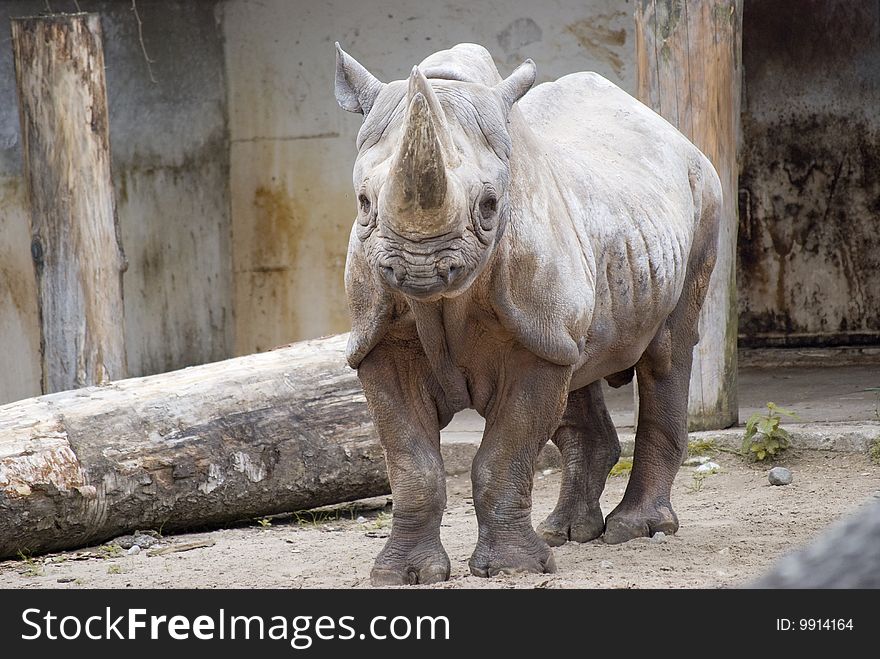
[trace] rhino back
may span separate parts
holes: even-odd
[[[660,224],[676,229],[679,239],[687,240],[698,218],[692,213],[695,191],[692,186],[693,170],[703,167],[704,158],[697,148],[666,120],[599,74],[585,72],[568,75],[556,81],[540,85],[527,94],[519,104],[526,123],[555,161],[553,171],[561,186],[583,200],[592,200],[594,204],[570,209],[576,214],[580,212],[588,223],[597,213],[608,212],[613,216],[615,226],[624,232],[644,224],[646,214],[657,217]]]
[[[528,278],[541,283],[531,296],[523,290],[516,297],[531,300],[529,314],[561,319],[565,325],[553,328],[542,322],[540,345],[546,345],[554,336],[568,346],[568,362],[574,345],[580,346],[578,364],[592,364],[590,376],[632,365],[681,296],[699,213],[699,190],[695,189],[707,161],[693,145],[664,119],[596,73],[577,73],[534,88],[519,103],[520,111],[540,153],[519,193],[530,199],[519,207],[536,208],[535,197],[548,197],[541,205],[550,212],[527,212],[514,219],[510,234],[516,237],[509,263],[521,261],[524,252],[555,254],[556,258],[542,260],[541,270]],[[521,328],[526,344],[539,343],[528,339],[535,329]],[[554,309],[543,309],[551,299]]]
[[[555,81],[542,83],[531,90],[519,103],[519,108],[533,130],[545,138],[561,145],[569,145],[574,148],[596,150],[595,157],[616,155],[651,160],[664,157],[660,152],[668,149],[689,151],[695,148],[680,132],[662,117],[604,77],[594,72],[580,72],[564,76]]]

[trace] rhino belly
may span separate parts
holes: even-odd
[[[585,344],[585,349],[573,376],[572,389],[578,388],[596,380],[627,370],[637,362],[677,304],[684,286],[686,270],[686,257],[670,243],[667,250],[654,249],[653,253],[641,252],[632,247],[622,249],[615,259],[615,250],[612,246],[605,250],[606,260],[605,267],[599,270],[605,273],[597,282],[596,304]]]

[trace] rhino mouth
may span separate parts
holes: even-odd
[[[385,259],[379,265],[380,274],[387,285],[392,289],[412,298],[426,300],[439,297],[455,289],[457,284],[463,279],[464,267],[462,263],[453,259],[446,259],[439,261],[420,264],[407,263],[401,258],[396,259]]]

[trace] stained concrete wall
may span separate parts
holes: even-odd
[[[747,0],[744,7],[743,48],[744,75],[740,193],[739,292],[741,341],[750,344],[789,344],[880,343],[880,5],[874,0]]]
[[[102,1],[79,0],[83,10],[101,12],[104,26],[114,179],[124,244],[131,265],[125,276],[125,331],[130,374],[147,374],[267,348],[293,340],[347,330],[349,323],[342,282],[347,237],[354,211],[350,173],[359,118],[338,110],[331,92],[336,38],[384,80],[405,77],[411,66],[433,51],[464,41],[483,42],[495,55],[501,70],[507,72],[528,56],[537,60],[543,81],[577,70],[595,69],[632,91],[634,84],[631,2],[555,0],[536,7],[527,1],[409,3],[402,0],[355,2],[262,1],[188,2],[181,0],[137,0],[145,44],[152,63],[153,84],[139,41],[137,23],[128,0]],[[29,241],[8,21],[11,16],[36,14],[46,9],[43,0],[0,2],[0,341],[0,403],[39,392],[39,333]],[[53,0],[53,11],[73,11],[73,1]]]
[[[226,88],[222,34],[215,2],[188,2],[184,0],[137,0],[155,83],[151,79],[138,37],[136,19],[127,0],[97,2],[78,0],[82,10],[100,12],[104,30],[113,174],[125,250],[130,264],[124,277],[126,346],[130,375],[142,375],[224,358],[230,354],[232,343],[232,293]],[[0,403],[39,393],[39,333],[21,158],[18,114],[9,31],[9,17],[45,12],[43,0],[0,2]],[[52,0],[53,11],[74,11],[74,3]]]
[[[528,56],[537,61],[540,82],[579,70],[596,70],[632,92],[635,85],[632,2],[611,0],[544,0],[489,0],[477,2],[379,0],[314,2],[301,0],[227,1],[223,13],[230,115],[231,173],[237,353],[244,354],[294,340],[347,330],[349,323],[342,282],[347,239],[356,208],[350,177],[360,117],[338,110],[333,94],[334,56],[333,41],[337,40],[381,80],[404,79],[413,65],[432,52],[466,41],[481,43],[492,52],[502,73],[506,74]]]
[[[342,283],[346,244],[355,206],[350,179],[360,118],[337,109],[332,91],[335,39],[385,81],[405,77],[411,66],[430,53],[465,40],[487,45],[505,74],[528,56],[537,60],[541,81],[579,70],[596,70],[632,92],[635,86],[632,2],[613,0],[506,0],[411,2],[400,0],[308,2],[304,0],[223,1],[137,0],[156,84],[151,82],[129,0],[79,1],[81,8],[103,13],[115,183],[129,270],[125,276],[127,352],[131,374],[147,374],[263,349],[298,339],[346,330],[349,324]],[[880,8],[868,0],[782,0],[772,3],[746,1],[743,54],[745,71],[739,278],[741,333],[753,342],[843,342],[880,341],[880,234],[877,230],[880,138]],[[0,1],[0,403],[37,393],[39,386],[38,328],[8,23],[9,17],[44,12],[44,0]],[[73,10],[73,1],[52,0],[54,10]]]

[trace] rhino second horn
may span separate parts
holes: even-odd
[[[437,211],[443,207],[447,191],[447,178],[442,146],[439,139],[429,103],[424,94],[416,92],[410,102],[404,132],[399,151],[394,162],[392,178],[392,188],[398,211]]]

